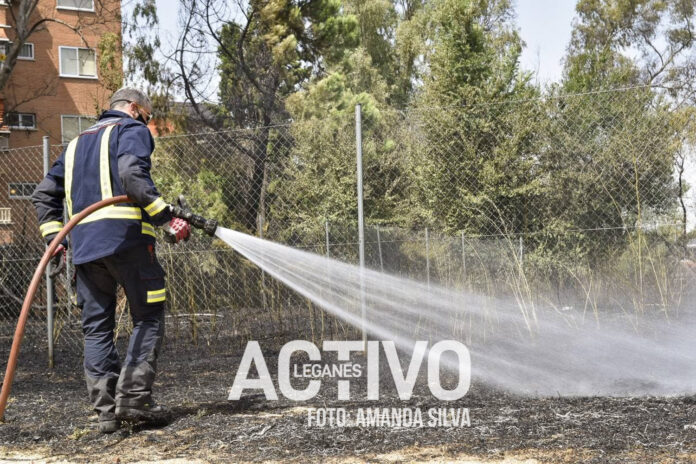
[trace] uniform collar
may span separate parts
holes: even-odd
[[[110,109],[105,111],[99,116],[99,120],[105,119],[106,118],[128,118],[133,119],[130,115],[124,112]]]

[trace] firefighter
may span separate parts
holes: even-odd
[[[37,211],[41,234],[48,244],[63,227],[64,199],[68,218],[101,199],[126,194],[134,202],[108,206],[93,213],[79,223],[69,234],[76,272],[77,303],[82,312],[81,320],[84,337],[84,369],[89,399],[98,415],[99,431],[110,434],[118,429],[122,420],[160,422],[168,416],[167,409],[152,400],[152,390],[164,329],[164,307],[166,299],[165,274],[155,253],[155,226],[162,226],[172,243],[186,239],[190,233],[190,225],[185,221],[171,216],[169,205],[161,198],[150,176],[151,154],[154,149],[154,141],[147,126],[152,114],[151,102],[143,92],[132,88],[122,88],[114,93],[110,101],[110,109],[102,113],[97,122],[71,141],[32,195],[32,201]],[[128,301],[133,328],[123,366],[114,343],[114,333],[117,283],[123,287]],[[54,258],[64,260],[66,241],[56,251]]]

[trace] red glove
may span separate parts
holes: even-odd
[[[50,262],[49,273],[49,277],[53,278],[59,274],[65,268],[66,264],[66,256],[67,250],[63,244],[59,244],[52,256]]]
[[[188,240],[190,236],[191,229],[190,224],[186,221],[180,218],[173,218],[164,228],[165,236],[165,240],[171,243],[177,243],[183,240]]]

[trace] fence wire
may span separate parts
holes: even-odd
[[[402,112],[364,110],[362,132],[366,226],[365,237],[366,265],[374,269],[494,296],[508,296],[558,308],[576,307],[585,312],[619,311],[679,311],[694,279],[678,262],[689,257],[693,206],[689,188],[696,179],[688,164],[694,153],[694,106],[676,103],[652,89],[639,88],[445,108],[418,107]],[[164,198],[173,202],[182,193],[199,214],[217,219],[221,225],[352,263],[358,263],[355,123],[351,109],[322,118],[269,127],[159,137],[153,157],[153,177]],[[241,346],[250,338],[283,341],[296,337],[314,340],[357,336],[355,331],[275,281],[220,242],[198,233],[187,243],[172,246],[160,241],[159,254],[167,273],[168,299],[167,331],[170,342],[200,345],[222,337]],[[43,175],[41,146],[1,152],[0,180],[7,191],[0,198],[0,333],[2,345],[9,347],[19,307],[43,248],[33,208],[27,199],[10,193],[13,185],[37,183]],[[69,303],[70,274],[57,280],[55,340],[79,353],[82,345],[78,308]],[[40,292],[27,330],[31,337],[45,337],[45,292]],[[118,306],[119,337],[131,329],[124,298]],[[63,147],[52,147],[53,159]]]

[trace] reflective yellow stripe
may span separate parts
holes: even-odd
[[[166,300],[166,289],[159,289],[161,290],[148,291],[147,294],[147,303],[152,303],[164,301]]]
[[[145,212],[150,216],[154,216],[160,212],[168,206],[167,203],[160,198],[158,198],[150,204],[144,208]]]
[[[69,144],[65,152],[64,167],[64,186],[66,204],[68,215],[71,219],[72,215],[72,201],[71,196],[74,160],[78,139],[76,136]]]
[[[115,126],[111,125],[106,127],[102,135],[100,145],[100,182],[102,199],[110,198],[113,196],[111,186],[111,180],[109,164],[110,159],[109,152],[109,141],[111,132]],[[64,165],[64,183],[66,203],[69,218],[73,217],[73,208],[71,195],[73,178],[74,164],[76,149],[79,137],[75,137],[69,144],[66,150]],[[80,223],[89,222],[97,219],[91,219],[94,213]],[[120,216],[114,218],[121,218]]]
[[[142,216],[141,209],[137,207],[129,207],[110,205],[94,212],[78,223],[83,224],[104,219],[128,219],[141,220]]]
[[[142,222],[142,233],[156,237],[154,227],[150,224],[146,222]]]
[[[102,133],[100,145],[100,180],[102,199],[112,198],[112,195],[110,169],[109,162],[110,164],[109,146],[110,134],[114,127],[113,125],[109,125]]]
[[[51,234],[59,232],[63,226],[63,223],[58,221],[51,221],[40,225],[40,231],[43,237],[45,237]]]

